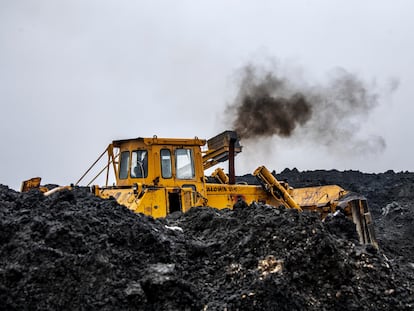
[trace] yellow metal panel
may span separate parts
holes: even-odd
[[[244,200],[248,205],[254,201],[268,204],[272,204],[276,206],[285,205],[282,201],[278,201],[273,198],[266,193],[260,186],[248,185],[236,185],[214,184],[206,184],[206,196],[208,200],[207,205],[221,209],[226,208],[232,208],[235,203],[240,199]]]
[[[289,191],[292,197],[300,206],[316,206],[325,205],[329,203],[337,200],[347,193],[343,188],[336,185],[329,185],[327,186],[311,187],[301,188],[297,188]]]
[[[182,212],[185,212],[195,205],[195,195],[194,191],[190,188],[184,189],[186,188],[182,189],[182,200],[181,198],[182,204]]]
[[[202,146],[206,144],[206,140],[202,139],[195,138],[193,139],[173,138],[159,138],[155,136],[152,138],[144,138],[143,140],[146,145],[172,145],[193,146]]]
[[[150,215],[155,218],[164,217],[167,215],[166,198],[166,189],[157,189],[159,190],[150,191],[145,194],[141,202],[140,201],[140,206],[139,211],[147,215]]]
[[[101,189],[99,193],[99,197],[106,198],[113,197],[117,200],[119,204],[123,205],[137,213],[142,213],[151,216],[155,218],[161,217],[165,217],[167,215],[166,194],[165,196],[166,189],[160,188],[161,189],[149,190],[147,189],[142,196],[140,196],[132,191],[132,189]]]

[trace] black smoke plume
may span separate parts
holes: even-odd
[[[357,134],[369,113],[378,105],[378,95],[370,90],[364,82],[355,75],[342,69],[337,69],[330,74],[328,82],[324,85],[311,85],[301,86],[292,79],[281,75],[274,71],[268,71],[249,65],[242,70],[239,90],[234,102],[227,107],[226,113],[233,127],[244,141],[274,136],[303,138],[307,140],[328,146],[344,143],[362,152],[369,147],[370,151],[381,151],[385,146],[385,140],[381,137],[359,138]]]

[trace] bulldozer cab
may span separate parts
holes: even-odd
[[[110,160],[113,166],[116,184],[111,187],[107,185],[99,189],[97,194],[102,197],[113,196],[122,204],[123,203],[137,212],[141,212],[156,217],[163,217],[170,213],[177,211],[186,211],[204,197],[204,173],[202,161],[201,147],[206,142],[197,138],[191,139],[159,138],[155,136],[151,138],[141,138],[113,141],[107,149]]]
[[[135,183],[141,183],[149,185],[172,186],[178,185],[191,184],[198,188],[197,182],[202,180],[204,173],[202,169],[200,146],[204,145],[205,141],[197,139],[191,139],[187,140],[179,139],[160,139],[155,137],[151,138],[140,138],[128,140],[115,141],[111,144],[114,149],[118,149],[119,157],[118,166],[116,170],[116,186],[131,186]]]

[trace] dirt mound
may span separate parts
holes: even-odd
[[[0,206],[1,221],[0,230],[1,247],[0,278],[0,305],[8,310],[35,309],[99,309],[114,310],[139,309],[158,310],[167,307],[178,310],[183,308],[197,306],[198,296],[183,277],[176,277],[174,263],[179,261],[180,253],[175,250],[181,248],[174,244],[176,239],[163,224],[146,216],[135,214],[113,200],[103,200],[93,196],[82,189],[61,192],[46,198],[36,190],[26,194],[19,194],[2,187]]]
[[[370,246],[360,246],[351,241],[340,238],[337,233],[329,230],[334,227],[321,222],[316,214],[253,204],[243,209],[218,211],[208,208],[196,208],[176,219],[167,218],[168,222],[182,228],[186,235],[191,237],[188,253],[190,258],[188,270],[192,277],[191,281],[205,293],[203,303],[214,310],[226,307],[231,310],[317,310],[324,309],[347,310],[378,310],[391,308],[406,309],[413,301],[409,299],[410,289],[394,272],[392,267],[383,255]],[[355,227],[344,226],[345,230],[339,234],[355,233]],[[339,216],[340,220],[332,219],[331,224],[341,222],[345,224],[348,220]]]
[[[46,198],[37,191],[21,194],[0,185],[0,307],[9,310],[33,309],[166,310],[347,310],[410,310],[414,306],[413,289],[413,270],[408,259],[401,261],[398,256],[404,257],[404,251],[399,255],[376,250],[372,247],[357,245],[353,224],[340,215],[321,222],[316,214],[256,204],[231,210],[218,210],[211,208],[193,208],[187,214],[175,213],[160,221],[133,213],[113,200],[101,200],[81,188],[70,191],[63,191]],[[390,205],[384,219],[384,227],[401,220],[401,210]]]
[[[286,180],[294,187],[301,187],[315,185],[337,184],[348,190],[357,192],[362,194],[368,199],[370,210],[373,215],[377,237],[381,247],[391,259],[395,259],[409,266],[414,265],[414,226],[412,225],[414,221],[414,173],[404,172],[396,173],[392,171],[388,171],[380,174],[368,174],[357,171],[347,171],[341,172],[336,170],[326,171],[321,170],[300,172],[295,169],[292,170],[286,169],[279,174],[275,174],[279,180]]]

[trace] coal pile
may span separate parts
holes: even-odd
[[[6,310],[38,309],[73,310],[122,310],[135,309],[160,310],[165,305],[174,310],[197,307],[198,295],[179,273],[173,264],[181,260],[179,250],[184,247],[178,245],[181,241],[176,239],[164,225],[146,216],[135,214],[113,200],[102,200],[81,189],[66,191],[47,197],[36,191],[20,194],[2,187],[0,195],[0,211],[1,215],[0,236],[1,241],[0,304]]]
[[[133,213],[113,200],[105,200],[95,197],[83,188],[59,192],[47,197],[36,191],[21,194],[0,185],[0,310],[32,310],[47,309],[58,310],[299,310],[412,310],[414,306],[414,274],[412,234],[412,227],[405,222],[413,215],[410,180],[402,178],[400,190],[394,189],[396,176],[391,174],[394,180],[374,177],[372,181],[353,180],[366,189],[374,189],[369,194],[370,205],[378,225],[377,234],[382,246],[380,250],[357,244],[353,223],[340,216],[321,222],[316,214],[256,204],[221,211],[208,207],[191,209],[187,214],[175,213],[159,220]],[[283,173],[298,184],[307,180],[306,174],[288,170]],[[391,242],[402,237],[407,239],[394,247]],[[380,200],[371,202],[376,193]],[[328,181],[321,173],[320,180]]]
[[[414,173],[406,172],[395,173],[394,171],[388,171],[384,173],[376,174],[368,174],[357,171],[347,171],[341,172],[336,170],[324,171],[320,170],[301,172],[295,169],[292,170],[286,169],[280,173],[275,175],[281,180],[286,180],[294,187],[303,187],[317,185],[337,184],[348,190],[363,194],[368,200],[371,213],[373,215],[377,237],[381,247],[391,259],[414,267]]]

